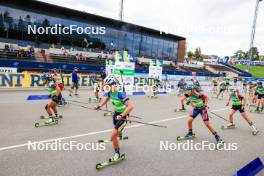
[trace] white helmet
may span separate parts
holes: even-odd
[[[236,87],[232,86],[233,87],[229,87],[231,88],[229,89],[231,93],[239,91],[238,90]]]
[[[117,78],[112,74],[108,75],[104,80],[104,85],[110,85],[115,84],[119,84],[119,82]]]

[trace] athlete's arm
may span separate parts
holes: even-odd
[[[131,100],[127,100],[129,101],[126,101],[125,106],[126,104],[126,108],[124,112],[120,114],[121,118],[125,117],[127,115],[133,110],[133,106]],[[120,119],[116,118],[118,119],[116,120],[122,120]]]
[[[95,107],[95,109],[99,109],[105,105],[108,104],[106,103],[110,100],[110,96],[109,93],[110,92],[106,93],[104,98],[103,99],[103,100],[100,104]]]
[[[242,100],[242,107],[244,108],[246,104],[246,100],[242,95],[238,94],[238,98]]]
[[[204,100],[204,105],[207,106],[209,99],[206,95],[202,95]]]
[[[229,105],[231,99],[231,96],[230,95],[227,103],[226,106],[230,106]]]

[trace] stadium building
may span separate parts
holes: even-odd
[[[127,50],[133,58],[138,58],[159,59],[171,64],[179,62],[183,62],[185,53],[185,38],[170,34],[160,33],[160,31],[104,17],[79,11],[58,6],[37,1],[23,1],[5,1],[0,3],[0,39],[3,45],[7,43],[11,43],[18,44],[20,48],[27,44],[31,45],[34,50],[39,49],[40,57],[34,56],[41,60],[41,54],[46,61],[48,59],[43,55],[48,53],[45,49],[53,48],[50,52],[50,57],[56,60],[56,56],[61,54],[70,58],[73,52],[75,56],[82,57],[76,60],[83,60],[84,55],[83,51],[98,53],[103,53],[99,58],[110,57],[111,51],[120,50]],[[87,33],[77,34],[78,31],[73,31],[72,34],[65,34],[61,33],[51,34],[50,30],[47,34],[42,28],[48,29],[55,26],[60,28],[60,30],[70,26],[71,24],[86,30]],[[32,31],[34,26],[41,29],[35,35]],[[14,48],[11,46],[1,46],[7,49]],[[31,26],[31,31],[29,35],[29,26]],[[63,50],[63,52],[57,51],[58,49]],[[93,62],[86,61],[88,64]],[[67,50],[72,53],[66,53]],[[26,56],[32,56],[30,54]]]

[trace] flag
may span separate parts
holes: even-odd
[[[152,66],[153,66],[153,62],[152,59],[149,59],[149,65]]]
[[[123,56],[124,62],[130,62],[130,60],[128,52],[124,50],[123,52]]]
[[[158,59],[156,59],[156,66],[160,66],[160,63]]]
[[[117,51],[115,51],[115,62],[120,62],[119,52]]]

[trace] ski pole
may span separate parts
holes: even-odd
[[[130,122],[142,124],[152,126],[164,128],[167,128],[167,126],[163,125],[159,125],[145,122],[138,121],[132,120],[126,120],[124,121]]]
[[[230,124],[230,121],[223,117],[211,111],[209,111],[209,112],[218,117],[224,120],[225,121],[229,122]]]
[[[87,109],[96,110],[95,108],[85,106],[78,104],[74,104],[70,103],[73,105],[85,108]],[[115,113],[113,111],[109,110],[98,109],[98,110],[106,112]],[[141,119],[143,118],[138,116],[132,115],[128,115],[131,117],[139,119]],[[86,104],[87,103],[75,101],[68,100],[66,101],[75,102],[82,103]]]
[[[82,102],[74,100],[68,100],[66,101],[79,103],[85,104],[89,104],[90,103],[84,102]]]

